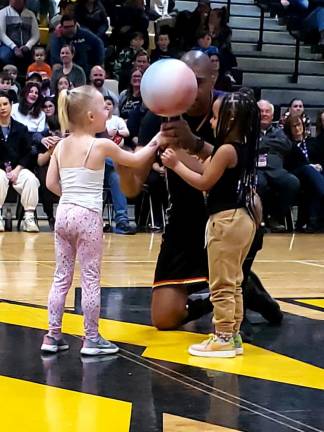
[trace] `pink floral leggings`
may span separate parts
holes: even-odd
[[[58,205],[56,216],[55,235],[56,269],[52,286],[49,295],[48,305],[49,317],[49,335],[56,338],[60,338],[66,296],[71,286],[73,277],[76,257],[77,256],[80,264],[82,296],[82,308],[84,315],[84,325],[86,338],[95,340],[98,336],[98,324],[100,309],[100,278],[102,251],[103,223],[101,214],[79,206],[70,204]]]

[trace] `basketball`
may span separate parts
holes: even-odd
[[[154,63],[147,69],[142,78],[141,85],[141,93],[143,101],[149,110],[158,115],[166,117],[175,117],[187,111],[189,107],[193,104],[196,98],[198,89],[197,82],[194,72],[182,61],[175,59],[163,59]]]

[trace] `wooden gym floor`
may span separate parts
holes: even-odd
[[[46,300],[54,268],[53,234],[44,232],[33,234],[11,232],[0,234],[0,402],[2,408],[1,431],[48,432],[163,432],[250,431],[254,432],[324,431],[324,281],[324,235],[266,235],[263,250],[258,254],[254,269],[272,295],[279,299],[286,316],[281,327],[271,327],[258,316],[251,315],[255,334],[252,344],[245,344],[245,356],[232,359],[199,359],[187,355],[186,346],[202,338],[201,334],[211,331],[208,317],[174,332],[160,332],[151,327],[149,314],[150,287],[161,238],[158,234],[140,234],[129,236],[106,234],[102,273],[103,292],[101,329],[104,336],[116,342],[121,348],[120,355],[82,360],[79,354],[82,331],[82,318],[74,308],[74,288],[80,286],[77,270],[67,301],[67,313],[64,320],[64,330],[71,347],[69,351],[52,356],[41,356],[39,349],[47,324]]]

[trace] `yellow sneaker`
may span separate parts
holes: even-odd
[[[199,344],[195,344],[190,346],[188,351],[192,355],[202,357],[225,358],[231,358],[236,356],[236,352],[233,339],[232,337],[227,341],[215,334],[211,334],[208,339]]]

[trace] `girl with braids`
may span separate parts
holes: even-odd
[[[208,255],[210,298],[214,308],[215,333],[201,343],[190,346],[189,353],[196,356],[207,357],[233,357],[237,354],[243,354],[242,340],[239,332],[243,314],[243,305],[241,284],[243,278],[242,265],[249,250],[256,230],[256,222],[253,217],[255,176],[256,159],[259,133],[259,112],[255,100],[241,93],[234,93],[214,102],[211,123],[216,140],[214,152],[204,165],[194,167],[193,162],[188,169],[188,161],[182,162],[175,151],[168,147],[162,155],[163,164],[171,169],[190,185],[202,191],[208,191],[207,204],[209,215],[206,231],[206,238]]]
[[[85,338],[81,350],[81,354],[89,355],[110,354],[118,351],[118,347],[100,336],[98,332],[98,323],[100,308],[100,269],[101,265],[103,224],[102,215],[102,194],[105,160],[108,156],[119,164],[131,167],[139,167],[153,158],[158,146],[158,138],[153,138],[149,145],[134,154],[123,150],[111,140],[95,138],[95,135],[105,129],[107,118],[107,112],[103,96],[92,86],[82,86],[72,90],[65,89],[59,94],[58,109],[59,121],[62,131],[69,130],[70,134],[56,145],[51,157],[46,180],[46,187],[61,198],[57,209],[55,227],[56,268],[53,282],[49,295],[49,332],[44,338],[41,350],[47,352],[55,352],[68,349],[68,344],[63,340],[61,328],[66,296],[71,285],[73,276],[76,256],[78,256],[81,270],[82,304],[84,315]]]

